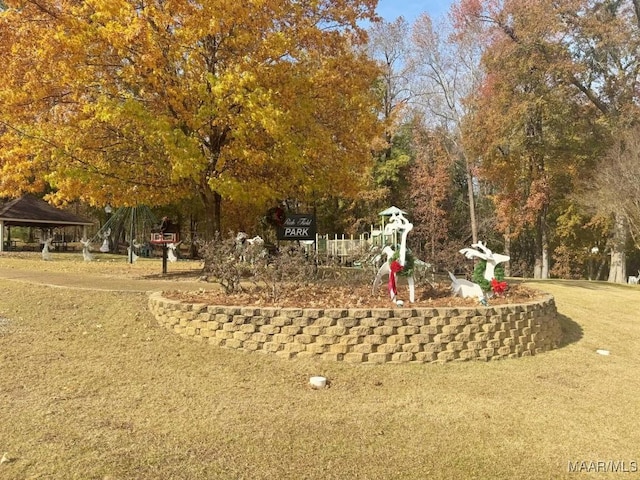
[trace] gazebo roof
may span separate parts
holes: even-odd
[[[392,206],[378,213],[379,216],[389,216],[401,214],[407,214],[407,212],[402,210],[397,207],[393,206]]]
[[[23,226],[45,228],[50,228],[72,226],[85,226],[92,225],[93,222],[69,212],[59,209],[32,195],[24,195],[5,204],[0,210],[0,221],[4,222],[4,226]]]

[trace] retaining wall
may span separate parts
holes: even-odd
[[[549,295],[535,302],[491,307],[459,308],[319,309],[261,307],[235,307],[185,303],[165,298],[159,293],[152,293],[149,299],[149,307],[159,323],[179,334],[226,348],[265,352],[288,358],[300,357],[359,363],[412,362],[444,362],[456,360],[486,360],[528,356],[556,348],[561,340],[562,334],[553,297]]]

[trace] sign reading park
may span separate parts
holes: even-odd
[[[315,240],[316,232],[316,220],[314,214],[287,214],[281,226],[278,227],[277,232],[277,236],[278,240]]]

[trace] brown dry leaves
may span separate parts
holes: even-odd
[[[171,291],[164,292],[165,297],[192,303],[202,303],[210,305],[249,306],[266,306],[312,308],[389,308],[394,307],[384,286],[374,293],[369,285],[340,286],[316,285],[307,286],[287,286],[276,301],[271,298],[267,290],[254,289],[232,294],[215,291],[201,291],[197,292]],[[464,299],[457,297],[452,297],[449,285],[442,283],[416,287],[416,301],[410,305],[408,301],[408,290],[400,286],[399,297],[407,306],[418,307],[474,307],[480,305],[476,299]],[[537,291],[518,284],[511,286],[506,295],[489,300],[490,305],[512,304],[528,302],[543,295]]]

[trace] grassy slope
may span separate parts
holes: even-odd
[[[282,360],[273,356],[224,350],[182,338],[158,327],[147,310],[145,294],[66,290],[0,280],[0,456],[7,451],[11,462],[0,464],[0,479],[200,479],[223,478],[396,479],[455,478],[501,479],[582,478],[568,471],[568,461],[640,461],[638,419],[640,340],[636,307],[640,291],[633,287],[581,282],[545,282],[537,286],[554,294],[570,342],[561,349],[534,357],[487,363],[453,363],[445,365],[389,365],[369,366]],[[331,388],[315,391],[306,386],[310,375],[327,375]],[[611,357],[595,354],[596,348],[611,349]]]

